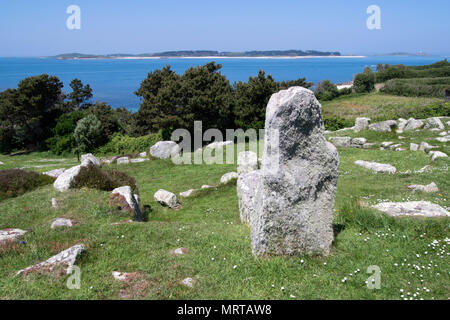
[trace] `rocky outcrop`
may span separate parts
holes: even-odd
[[[253,253],[258,256],[269,254],[282,255],[329,254],[333,238],[333,230],[332,225],[334,209],[334,200],[338,175],[339,159],[336,147],[325,140],[320,104],[310,90],[300,87],[292,87],[272,95],[267,107],[266,114],[264,150],[261,173],[261,190],[257,200],[256,214],[251,220],[252,243]]]
[[[52,222],[51,227],[53,229],[61,227],[67,227],[69,228],[73,226],[73,222],[69,219],[63,218],[57,218]]]

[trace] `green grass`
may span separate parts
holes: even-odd
[[[423,110],[424,107],[437,103],[444,103],[443,99],[436,98],[416,97],[407,97],[390,95],[379,93],[371,93],[369,94],[356,94],[348,96],[343,96],[331,101],[326,101],[322,102],[323,111],[324,117],[334,117],[348,119],[353,122],[355,118],[364,116],[372,119],[372,121],[377,121],[393,119],[397,119],[401,117],[408,118],[415,115],[419,111]]]
[[[0,229],[11,227],[33,230],[24,236],[25,245],[19,244],[0,251],[0,299],[118,299],[120,290],[139,291],[112,279],[111,271],[141,272],[147,280],[146,290],[136,292],[135,299],[290,299],[290,294],[299,299],[400,299],[400,289],[413,293],[419,288],[427,287],[431,292],[420,291],[420,298],[448,299],[449,295],[448,253],[436,255],[438,251],[427,246],[438,239],[441,247],[448,236],[449,219],[391,218],[367,206],[381,199],[397,201],[408,200],[427,200],[448,208],[449,189],[448,158],[431,163],[430,157],[421,152],[368,150],[344,148],[339,150],[341,163],[336,200],[335,228],[337,233],[331,254],[327,257],[277,257],[257,259],[252,256],[249,227],[240,223],[235,185],[228,185],[202,191],[193,198],[181,199],[182,209],[175,211],[162,207],[153,200],[153,194],[161,188],[177,193],[206,184],[217,186],[223,173],[236,170],[236,165],[174,165],[171,161],[155,160],[142,163],[108,167],[124,171],[136,179],[142,203],[153,207],[146,222],[111,225],[130,218],[114,211],[109,205],[109,193],[91,189],[71,190],[65,193],[58,193],[49,185],[18,197],[0,202]],[[44,260],[76,243],[83,243],[89,248],[76,264],[82,269],[81,290],[69,290],[66,286],[67,277],[57,278],[32,274],[25,280],[14,275],[18,270]],[[365,137],[371,142],[398,141],[407,144],[424,140],[440,146],[440,150],[450,154],[449,148],[443,144],[433,140],[438,134],[424,131],[401,134],[407,138],[399,141],[396,134],[365,132],[355,134],[350,131],[338,134]],[[374,174],[353,164],[358,159],[389,163],[397,167],[399,171],[416,170],[430,164],[433,170],[420,174]],[[14,157],[0,156],[6,167],[37,166],[46,158],[59,159],[48,154],[36,153]],[[369,290],[364,283],[370,275],[365,272],[370,265],[380,266],[381,272],[381,290]],[[411,193],[405,186],[413,183],[427,184],[433,181],[438,185],[440,192],[433,194]],[[50,229],[51,221],[57,217],[73,218],[78,224],[70,229]],[[76,163],[76,158],[50,162],[57,167],[69,167]],[[188,255],[174,257],[169,251],[179,247],[189,248]],[[196,282],[194,288],[187,288],[178,283],[186,277],[193,277]],[[51,197],[57,198],[61,208],[51,209]],[[425,266],[424,271],[413,270],[412,264]],[[47,171],[40,168],[29,168],[38,171]],[[345,284],[341,280],[345,277],[349,278]]]

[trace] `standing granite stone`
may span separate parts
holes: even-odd
[[[258,170],[259,167],[257,154],[255,152],[249,151],[245,151],[247,152],[240,152],[238,155],[237,165],[238,165],[237,171],[239,175],[247,173],[256,170]]]
[[[240,214],[241,222],[250,225],[252,224],[253,219],[255,219],[256,211],[257,206],[258,208],[258,200],[259,194],[261,187],[261,170],[255,170],[253,171],[239,175],[237,182],[237,191]]]
[[[150,153],[153,157],[161,159],[167,159],[173,157],[175,157],[179,155],[181,150],[177,143],[176,143],[172,141],[159,141],[150,148]]]
[[[124,197],[127,203],[133,211],[134,215],[134,221],[143,221],[143,215],[140,209],[139,205],[139,201],[137,195],[133,194],[132,190],[130,186],[123,186],[113,190],[111,194],[118,194]]]
[[[251,223],[253,253],[258,256],[269,254],[282,255],[329,254],[333,238],[333,230],[332,226],[335,194],[338,174],[339,158],[336,148],[325,140],[323,123],[321,113],[321,106],[311,91],[302,87],[292,87],[272,95],[268,104],[266,112],[264,153],[262,164],[261,190],[256,201],[258,205],[255,216]]]

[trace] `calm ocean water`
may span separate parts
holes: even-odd
[[[19,81],[24,78],[45,73],[58,76],[64,83],[64,89],[70,92],[69,83],[74,78],[78,78],[85,83],[89,83],[94,90],[94,101],[105,101],[114,107],[124,106],[131,110],[137,110],[140,102],[134,91],[138,89],[141,82],[150,71],[169,65],[178,73],[182,73],[189,67],[205,64],[212,59],[160,59],[138,60],[64,60],[33,58],[0,58],[0,91],[16,87]],[[215,60],[223,66],[221,71],[231,82],[238,81],[247,81],[249,76],[255,76],[261,68],[273,76],[278,81],[296,79],[304,76],[309,81],[316,83],[325,79],[338,83],[352,80],[354,74],[361,72],[367,66],[374,68],[379,63],[414,65],[430,64],[448,57],[437,57],[377,56],[362,58],[322,58],[300,59],[219,59]]]

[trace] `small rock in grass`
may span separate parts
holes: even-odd
[[[220,182],[222,184],[227,184],[233,180],[238,179],[238,174],[235,172],[230,172],[225,174],[221,177]]]
[[[419,147],[419,145],[414,143],[411,143],[410,146],[410,151],[418,151]]]
[[[66,274],[70,274],[77,259],[80,254],[86,250],[86,248],[83,244],[79,244],[69,248],[61,252],[45,261],[30,267],[18,271],[17,275],[25,275],[29,273],[35,272],[44,273],[51,273],[59,268],[58,271]]]
[[[397,121],[393,120],[389,120],[385,121],[372,124],[369,125],[369,130],[381,132],[391,132],[397,125]]]
[[[142,213],[139,206],[138,201],[135,197],[130,186],[123,186],[113,190],[111,193],[112,196],[117,195],[119,195],[124,198],[129,207],[133,212],[134,220],[137,221],[142,221],[143,219]]]
[[[445,129],[445,127],[441,121],[438,117],[434,117],[426,119],[426,122],[424,128],[425,129],[438,128],[436,129],[441,130]]]
[[[384,141],[386,142],[382,142],[381,145],[382,148],[386,148],[395,143],[391,142],[392,141]]]
[[[446,136],[436,138],[436,140],[440,142],[445,143],[450,141],[450,135],[446,135]]]
[[[448,155],[442,152],[438,151],[430,151],[429,153],[432,157],[432,159],[430,160],[434,161],[439,158],[447,158],[448,156]]]
[[[424,122],[420,120],[417,120],[413,118],[409,118],[404,128],[404,131],[410,131],[419,129],[423,127],[424,126]]]
[[[52,207],[52,208],[57,209],[59,207],[58,204],[57,200],[54,198],[51,199]]]
[[[364,117],[360,117],[358,118],[357,119],[356,117],[354,129],[353,127],[354,132],[358,132],[364,130],[368,130],[369,128],[370,120],[372,119]]]
[[[177,209],[181,206],[176,195],[170,192],[163,189],[159,189],[154,195],[154,199],[162,205],[167,206],[172,209]]]
[[[439,147],[430,145],[426,142],[421,142],[419,149],[419,151],[421,151],[426,152],[426,153],[435,148],[437,148]]]
[[[203,185],[202,184],[201,189],[205,189],[214,188],[212,186],[208,185]]]
[[[147,152],[142,152],[137,155],[140,157],[146,157],[147,156]]]
[[[188,277],[184,279],[181,282],[181,284],[185,286],[190,287],[192,288],[194,285],[194,280],[192,278]]]
[[[376,205],[372,206],[374,208],[384,212],[391,216],[395,217],[402,216],[412,216],[435,217],[446,217],[450,216],[449,212],[440,206],[427,201],[413,201],[409,202],[382,202]]]
[[[129,158],[127,157],[123,157],[119,158],[116,160],[117,164],[118,165],[125,164],[129,164],[130,162]]]
[[[367,139],[363,138],[353,138],[351,141],[351,145],[355,147],[362,147],[367,141]]]
[[[337,147],[350,147],[351,143],[351,137],[330,137],[329,139],[331,143],[332,143]]]
[[[130,159],[129,162],[132,163],[141,163],[149,160],[150,159],[142,158],[133,158],[135,159]]]
[[[73,226],[73,222],[69,219],[63,218],[57,218],[52,222],[51,227],[53,229],[60,227],[69,227],[69,228]]]
[[[6,229],[0,230],[0,244],[7,242],[16,240],[22,237],[27,231],[25,231],[20,229],[8,228],[10,229]]]
[[[178,144],[172,141],[159,141],[150,148],[150,153],[153,157],[161,159],[167,159],[173,157],[175,157],[179,155],[181,151],[181,149]]]
[[[188,253],[190,251],[186,248],[178,248],[172,251],[173,255],[179,256],[180,255],[184,255]]]
[[[355,161],[355,165],[361,166],[367,169],[369,169],[377,173],[388,173],[392,174],[396,173],[397,169],[393,166],[389,164],[383,164],[374,162],[370,162],[362,160],[359,160]]]
[[[195,193],[195,189],[191,189],[189,190],[188,190],[184,192],[180,192],[180,197],[186,198],[189,197]]]
[[[413,191],[420,191],[428,193],[437,192],[440,190],[438,189],[437,185],[433,182],[428,185],[409,185],[408,188]]]

